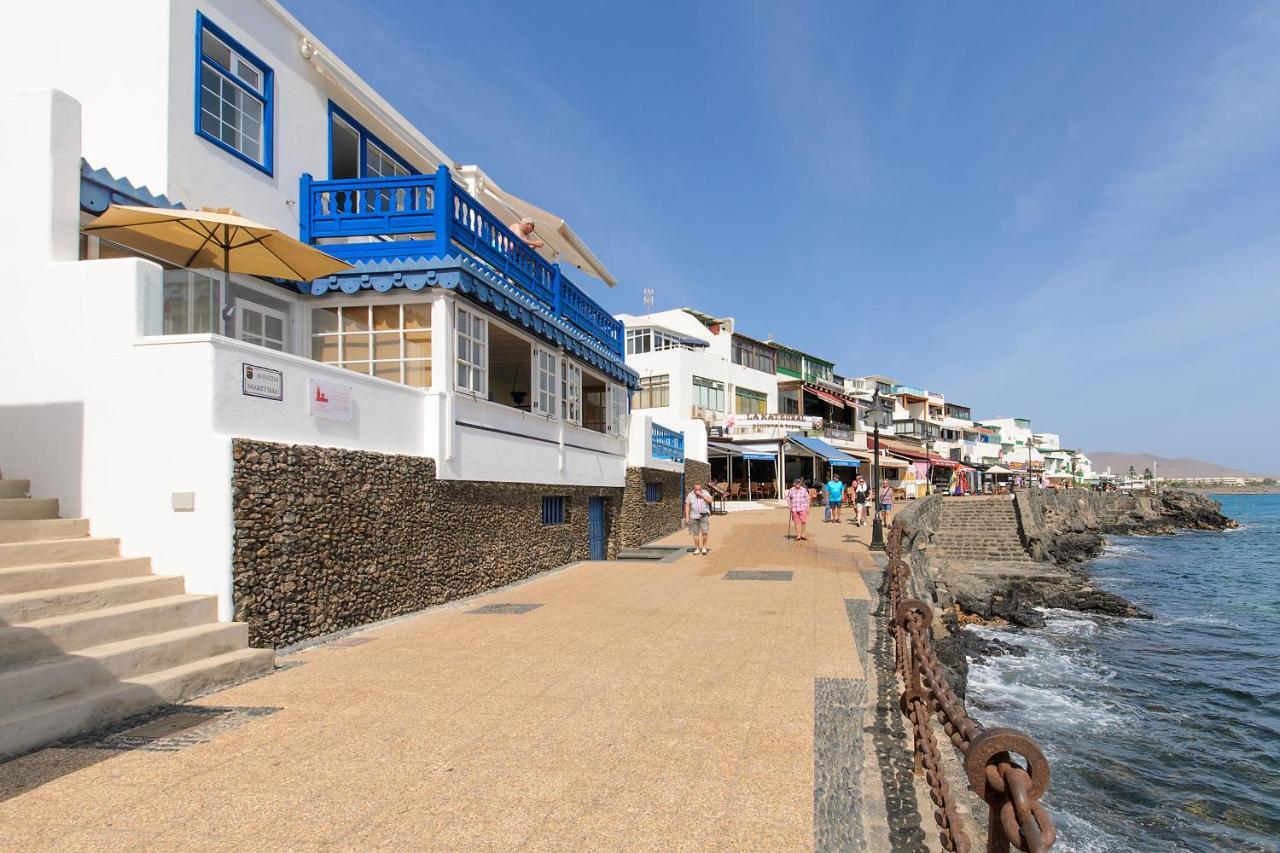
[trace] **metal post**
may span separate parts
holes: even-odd
[[[873,398],[873,410],[875,418],[873,440],[873,486],[872,490],[873,508],[873,519],[871,540],[869,546],[869,550],[876,551],[884,551],[885,547],[883,526],[879,506],[880,476],[880,467],[879,400],[879,394],[878,389]]]

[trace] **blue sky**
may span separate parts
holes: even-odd
[[[1251,470],[1280,472],[1280,62],[1280,5],[1188,2],[1053,4],[971,3],[646,3],[348,2],[290,0],[293,12],[452,157],[480,164],[506,188],[565,216],[613,271],[621,285],[591,291],[609,310],[640,312],[643,288],[653,287],[658,309],[685,305],[736,317],[743,332],[776,338],[836,360],[842,374],[883,373],[945,393],[980,417],[1019,416],[1081,448],[1200,457]]]

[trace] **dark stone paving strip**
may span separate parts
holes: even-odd
[[[862,679],[839,678],[817,678],[814,685],[814,841],[816,851],[864,851],[862,776],[863,772],[863,725],[866,703],[866,684]]]
[[[168,705],[156,710],[133,716],[104,728],[68,739],[53,745],[57,748],[130,751],[135,750],[171,752],[196,744],[207,743],[219,734],[239,727],[255,719],[275,713],[282,709],[275,707]]]
[[[470,614],[500,614],[513,615],[524,614],[543,606],[541,603],[494,603],[471,610]]]
[[[889,621],[885,613],[884,575],[880,572],[863,572],[868,588],[877,598],[875,617],[875,639],[872,652],[876,677],[876,704],[871,733],[880,771],[889,829],[889,847],[894,851],[927,851],[914,784],[914,759],[906,745],[905,722],[900,710]]]
[[[723,580],[747,580],[770,581],[792,581],[793,571],[745,570],[731,570],[724,575]]]
[[[869,651],[870,637],[870,602],[862,599],[845,599],[846,610],[854,636],[859,660],[864,674],[870,671]]]

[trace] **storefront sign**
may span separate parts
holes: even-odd
[[[242,395],[250,396],[279,401],[283,401],[283,375],[281,371],[254,365],[242,362]]]
[[[309,383],[309,399],[308,410],[311,415],[319,418],[347,422],[352,421],[352,387],[319,380],[311,379]]]

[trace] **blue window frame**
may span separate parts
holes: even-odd
[[[420,173],[411,164],[339,106],[329,101],[329,179],[380,177]]]
[[[542,524],[546,526],[561,525],[566,522],[566,498],[562,496],[548,496],[542,498]]]
[[[269,175],[273,174],[274,71],[224,30],[197,12],[195,40],[195,132],[216,146]]]
[[[646,503],[655,504],[660,502],[662,498],[662,492],[661,483],[655,482],[645,483],[645,499]]]

